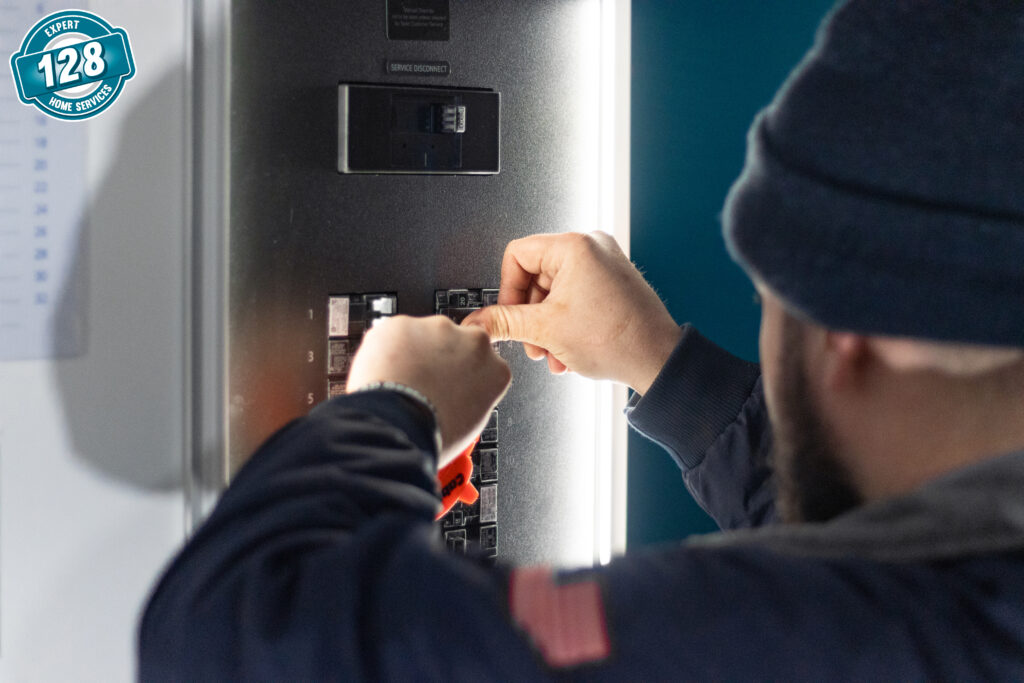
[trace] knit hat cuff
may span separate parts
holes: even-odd
[[[812,169],[796,168],[771,143],[769,109],[759,115],[750,131],[746,167],[726,199],[722,227],[730,254],[753,278],[759,279],[801,313],[827,327],[864,333],[1001,346],[1024,346],[1021,311],[1024,306],[1024,286],[1019,275],[1024,258],[1024,216],[986,214],[970,208],[943,206],[835,181]],[[886,169],[878,169],[880,179],[885,179]]]

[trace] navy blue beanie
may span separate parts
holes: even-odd
[[[1024,347],[1024,2],[1013,0],[854,0],[839,5],[824,21],[813,48],[750,128],[746,168],[729,193],[723,215],[724,233],[731,256],[754,278],[761,280],[799,312],[827,327],[864,333],[1005,346]]]

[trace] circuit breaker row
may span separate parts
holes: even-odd
[[[498,552],[497,523],[499,460],[498,438],[499,432],[499,411],[493,411],[477,445],[472,452],[473,470],[470,482],[479,492],[479,497],[471,506],[459,501],[440,521],[445,542],[450,551],[464,553],[477,547],[485,557],[496,557]]]
[[[479,492],[479,497],[473,505],[458,502],[440,522],[446,545],[451,551],[464,553],[471,549],[478,549],[484,556],[495,558],[498,552],[497,522],[499,455],[499,413],[496,409],[491,415],[471,456],[474,465],[471,482]],[[381,319],[395,315],[398,310],[397,294],[389,293],[371,294],[343,294],[330,296],[328,302],[327,394],[329,398],[344,394],[352,360],[366,332]],[[497,303],[498,289],[447,289],[435,291],[434,313],[447,316],[458,324],[474,310]]]
[[[473,505],[458,502],[441,521],[445,542],[449,549],[455,552],[466,552],[471,549],[478,549],[483,555],[493,558],[498,554],[497,511],[498,499],[499,449],[499,413],[496,409],[491,415],[478,443],[471,455],[474,467],[471,482],[479,491],[479,498]],[[474,310],[497,303],[498,289],[450,289],[435,291],[435,313],[447,316],[458,324]]]
[[[366,332],[379,320],[395,315],[397,311],[397,294],[347,294],[328,297],[328,350],[327,355],[328,383],[327,394],[329,399],[344,393],[352,360]]]
[[[479,308],[498,304],[498,289],[450,289],[450,290],[435,290],[435,313],[447,316],[458,324],[471,313]]]

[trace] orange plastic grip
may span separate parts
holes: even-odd
[[[451,462],[438,472],[438,482],[442,497],[442,508],[435,519],[439,519],[449,512],[456,503],[460,501],[468,505],[475,503],[479,495],[477,490],[470,481],[473,469],[471,453],[479,441],[479,436],[470,445]]]

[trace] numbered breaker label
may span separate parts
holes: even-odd
[[[498,503],[499,459],[499,411],[495,410],[491,415],[471,456],[474,466],[471,481],[478,490],[480,495],[476,503],[469,505],[459,502],[440,521],[445,542],[449,550],[462,553],[478,549],[485,557],[495,558],[498,554]],[[472,312],[482,307],[497,304],[498,289],[447,289],[435,291],[435,313],[447,316],[458,324]]]
[[[500,464],[498,443],[499,431],[499,413],[496,409],[491,415],[478,443],[471,455],[474,467],[470,482],[479,490],[479,497],[472,506],[459,502],[439,521],[445,543],[450,551],[462,553],[478,551],[486,557],[495,558],[498,553],[497,525],[498,521],[498,487]]]
[[[344,394],[352,359],[360,344],[365,333],[376,323],[382,319],[396,315],[398,306],[397,295],[389,293],[380,294],[353,294],[331,295],[328,300],[328,337],[327,360],[328,382],[327,391],[328,399]]]

